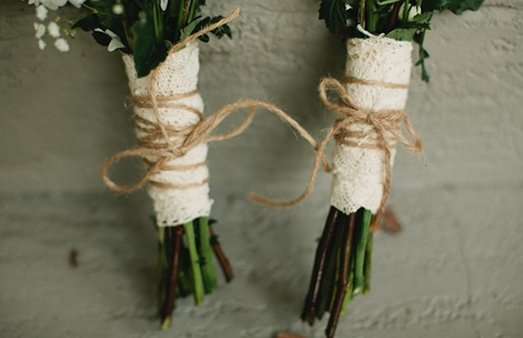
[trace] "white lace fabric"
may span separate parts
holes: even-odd
[[[333,159],[333,177],[331,195],[331,205],[346,214],[355,212],[362,207],[374,213],[378,210],[383,196],[384,168],[384,154],[382,149],[363,148],[337,143],[334,150]],[[367,39],[349,39],[347,43],[348,53],[346,67],[346,78],[354,78],[362,80],[407,85],[409,84],[412,61],[411,57],[412,43],[393,40],[388,38],[369,38]],[[353,83],[347,83],[347,91],[356,105],[362,109],[377,110],[403,110],[406,104],[408,92],[408,88],[392,88],[376,85]],[[353,132],[366,131],[371,127],[364,125],[353,125],[346,129]],[[364,143],[375,143],[375,135],[370,134],[366,139],[354,139],[350,140]],[[394,161],[395,149],[392,150],[391,165]]]
[[[209,173],[207,165],[199,165],[191,170],[161,170],[149,178],[153,181],[178,185],[193,184],[197,186],[179,189],[158,187],[153,185],[148,186],[148,193],[153,200],[158,226],[173,226],[189,222],[196,218],[209,215],[213,201],[209,197],[209,187],[207,183],[199,184],[209,179]],[[188,93],[197,90],[199,66],[199,51],[196,43],[191,43],[179,51],[172,54],[159,66],[155,83],[156,95],[161,96],[174,96]],[[183,128],[198,123],[199,119],[194,113],[182,108],[162,107],[158,109],[162,124],[178,128]],[[141,78],[137,77],[132,57],[124,54],[123,59],[129,82],[129,86],[133,96],[148,96],[150,88],[150,75]],[[207,155],[207,144],[200,144],[187,152],[184,156],[171,160],[166,164],[170,166],[188,166],[205,163]],[[201,97],[198,93],[192,96],[180,98],[176,102],[196,109],[203,113],[204,105]],[[135,107],[134,111],[137,116],[155,123],[157,119],[152,108]],[[184,141],[178,137],[169,139],[173,144],[178,145]],[[144,136],[139,129],[135,129],[138,138]],[[159,159],[155,157],[146,157],[149,161],[154,162]],[[161,138],[158,142],[164,142]]]

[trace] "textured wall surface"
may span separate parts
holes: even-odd
[[[292,330],[309,337],[321,337],[326,321],[310,330],[297,319],[307,286],[315,245],[328,210],[329,176],[322,173],[312,196],[297,208],[275,210],[250,203],[244,196],[251,190],[281,197],[299,194],[309,174],[312,151],[275,117],[261,112],[252,128],[239,138],[210,146],[211,190],[216,203],[212,215],[220,220],[222,241],[236,267],[238,278],[207,298],[203,307],[194,308],[189,300],[181,301],[171,330],[159,333],[156,318],[156,238],[148,220],[152,205],[143,190],[128,197],[116,196],[105,189],[98,174],[103,159],[114,152],[134,145],[130,110],[124,108],[127,86],[120,58],[96,45],[83,33],[73,41],[69,54],[35,47],[32,8],[17,0],[0,1],[0,337],[269,337],[278,330]],[[338,337],[521,337],[523,330],[523,230],[523,1],[489,0],[480,11],[459,17],[448,14],[437,15],[427,39],[431,84],[419,81],[419,68],[414,71],[407,109],[425,145],[425,155],[416,158],[402,149],[397,156],[391,204],[406,227],[398,237],[381,233],[376,237],[372,293],[357,299],[340,325]],[[232,24],[235,38],[201,46],[200,89],[209,113],[241,97],[268,99],[281,106],[318,137],[334,117],[321,107],[315,90],[320,78],[328,74],[337,76],[343,73],[345,46],[331,36],[317,17],[317,0],[224,1],[209,1],[208,12],[225,13],[240,4],[243,16]],[[73,270],[67,266],[67,254],[73,247],[79,251],[79,267]],[[132,169],[137,166],[127,162],[119,167]]]

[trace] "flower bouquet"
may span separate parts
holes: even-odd
[[[476,10],[484,0],[321,0],[319,19],[324,20],[329,30],[347,42],[347,58],[344,81],[327,78],[320,82],[320,97],[325,106],[338,114],[339,118],[325,136],[319,147],[320,153],[332,136],[336,142],[331,169],[333,177],[329,214],[316,253],[310,284],[301,318],[312,326],[316,318],[321,319],[327,311],[330,315],[325,336],[334,337],[340,315],[347,307],[353,297],[369,291],[370,281],[373,232],[378,230],[390,191],[395,145],[399,142],[412,152],[420,152],[422,147],[404,110],[407,98],[412,64],[411,58],[413,41],[419,46],[419,59],[416,64],[421,66],[422,80],[430,80],[424,63],[429,55],[423,45],[426,31],[430,29],[430,23],[434,12],[446,10],[459,14],[466,10]],[[409,137],[404,136],[404,129]]]
[[[111,51],[120,50],[128,78],[134,107],[135,132],[138,140],[138,148],[117,153],[105,162],[103,169],[104,182],[114,191],[128,193],[136,190],[148,183],[148,192],[154,203],[159,241],[159,260],[161,272],[160,295],[160,312],[163,329],[170,325],[176,297],[193,294],[196,304],[201,302],[205,294],[211,293],[217,284],[214,260],[216,256],[228,282],[233,278],[233,270],[220,245],[209,218],[212,201],[209,197],[207,157],[207,143],[200,142],[191,147],[181,147],[187,137],[199,122],[203,120],[203,101],[197,90],[199,59],[197,40],[208,42],[210,33],[218,37],[231,36],[231,30],[227,24],[239,15],[239,9],[227,17],[201,17],[200,10],[205,1],[201,0],[69,0],[78,10],[80,19],[74,20],[71,26],[59,28],[60,16],[53,20],[48,19],[49,10],[57,10],[68,4],[67,0],[30,0],[36,7],[37,21],[34,26],[40,49],[47,47],[46,39],[53,38],[57,49],[65,52],[70,48],[65,36],[74,36],[75,28],[90,32],[96,41]],[[109,168],[113,162],[129,156],[137,156],[143,159],[147,168],[145,175],[139,182],[131,186],[125,186],[114,183],[109,177]]]

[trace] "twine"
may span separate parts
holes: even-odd
[[[196,95],[197,91],[171,96],[157,96],[155,86],[160,64],[151,74],[149,96],[133,97],[134,104],[140,107],[152,108],[156,119],[155,123],[136,116],[135,121],[138,129],[146,135],[137,140],[139,147],[119,152],[106,159],[102,168],[102,177],[104,182],[111,190],[122,193],[131,193],[141,188],[148,182],[154,186],[166,189],[186,189],[196,187],[207,183],[207,179],[203,181],[184,185],[159,182],[149,179],[161,170],[191,170],[206,163],[179,166],[167,165],[169,161],[184,156],[187,152],[200,144],[226,140],[238,136],[250,126],[259,108],[273,113],[293,128],[313,147],[315,154],[310,177],[303,193],[291,200],[276,200],[253,193],[249,197],[257,202],[276,207],[294,206],[304,200],[312,191],[321,164],[326,172],[330,172],[331,168],[325,157],[325,147],[334,136],[336,142],[350,146],[383,149],[385,157],[385,181],[383,185],[383,197],[374,222],[373,229],[379,223],[389,195],[392,169],[390,164],[392,147],[396,140],[400,141],[406,148],[415,153],[421,152],[422,148],[421,142],[415,133],[406,113],[402,110],[382,110],[376,111],[359,108],[351,99],[345,87],[337,80],[330,78],[322,79],[319,88],[320,98],[327,108],[342,115],[327,132],[319,144],[297,121],[272,103],[249,99],[244,99],[225,106],[206,118],[203,113],[192,107],[178,103],[180,99]],[[123,159],[136,156],[144,159],[148,165],[148,169],[137,183],[130,186],[119,185],[110,179],[109,172],[110,167]],[[184,109],[197,115],[199,120],[196,124],[181,129],[177,129],[163,123],[160,118],[159,108],[171,108]],[[171,55],[199,37],[237,18],[240,12],[238,8],[228,16],[213,24],[206,27],[173,46],[169,53]],[[242,109],[247,109],[247,115],[239,126],[221,134],[212,133],[230,114]],[[348,132],[347,127],[352,124],[362,124],[370,126],[376,135],[374,143],[349,142],[348,137],[361,139],[372,134]],[[383,83],[352,78],[348,79],[356,84],[379,85],[390,88],[403,88],[404,85]],[[327,97],[330,90],[334,91],[338,97],[337,101],[332,101]],[[412,142],[403,135],[401,125],[404,125]],[[176,145],[172,139],[182,139],[181,144]],[[149,157],[157,157],[158,161],[149,161]]]
[[[136,106],[153,109],[156,121],[152,122],[139,117],[134,118],[138,130],[144,132],[145,136],[139,138],[137,148],[121,151],[106,159],[102,167],[102,177],[105,184],[113,191],[123,193],[131,193],[141,188],[148,182],[157,187],[167,189],[187,189],[196,187],[207,183],[207,181],[192,183],[185,185],[154,181],[149,178],[163,170],[191,170],[206,163],[199,163],[192,165],[178,166],[168,165],[169,161],[184,156],[190,150],[202,143],[208,143],[226,140],[237,136],[244,132],[252,122],[258,109],[263,109],[273,113],[293,128],[317,151],[318,145],[315,140],[301,125],[282,110],[272,103],[249,99],[244,99],[225,106],[208,117],[204,117],[203,113],[192,107],[178,103],[179,100],[199,93],[195,91],[171,96],[157,96],[155,86],[160,64],[151,74],[149,96],[133,96],[133,101]],[[139,181],[134,184],[127,186],[115,183],[110,177],[109,170],[112,166],[121,160],[129,157],[140,157],[148,164],[148,168]],[[160,118],[159,108],[172,108],[183,109],[197,115],[199,119],[197,123],[182,129],[177,129],[163,123]],[[265,204],[281,206],[291,206],[300,202],[310,194],[320,163],[323,162],[324,168],[328,170],[328,165],[322,151],[315,159],[314,169],[305,191],[295,199],[283,201],[276,201],[257,194],[251,194],[251,199]],[[175,53],[189,43],[196,40],[200,36],[230,22],[238,17],[240,12],[239,7],[228,16],[213,24],[206,27],[173,46],[168,55]],[[247,115],[240,125],[222,134],[211,134],[231,114],[242,109],[247,109]],[[182,139],[181,144],[176,145],[172,139]],[[158,161],[149,161],[149,157],[157,157]],[[163,142],[158,141],[163,138]]]
[[[381,149],[384,153],[384,172],[383,193],[380,205],[373,221],[373,231],[378,229],[390,193],[392,173],[392,149],[398,140],[405,148],[414,153],[422,152],[422,143],[415,132],[408,116],[404,110],[373,110],[360,108],[353,101],[344,85],[334,78],[326,78],[321,81],[319,88],[320,99],[327,108],[339,114],[343,117],[337,120],[324,137],[320,145],[325,144],[334,136],[336,143],[354,147],[373,149]],[[396,84],[378,81],[371,81],[362,79],[350,78],[347,80],[351,83],[389,88],[405,88],[404,84]],[[369,130],[365,132],[357,132],[346,130],[349,126],[354,124],[370,126]],[[330,90],[337,95],[337,101],[331,101],[327,95]],[[404,127],[410,140],[403,135],[402,126]],[[356,138],[358,142],[351,141]]]

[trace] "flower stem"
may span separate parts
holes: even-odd
[[[372,253],[373,233],[371,230],[367,239],[367,242],[365,255],[364,274],[363,294],[364,294],[370,291],[371,266]]]
[[[234,278],[234,272],[231,264],[224,252],[219,241],[218,237],[210,225],[209,230],[211,236],[210,241],[212,247],[215,255],[221,267],[226,280],[229,284]]]
[[[193,222],[189,222],[183,225],[185,232],[185,237],[190,256],[191,268],[194,290],[194,298],[196,305],[200,304],[203,300],[204,294],[204,290],[202,276],[202,272],[200,266],[200,258],[197,249],[195,239],[195,235]]]
[[[370,230],[370,225],[372,218],[372,213],[368,210],[364,208],[362,215],[361,220],[359,225],[360,229],[359,235],[357,239],[355,250],[356,256],[355,254],[354,279],[354,284],[353,289],[354,295],[363,292],[364,280],[364,267],[367,241]]]
[[[202,275],[205,292],[207,294],[211,293],[215,288],[217,283],[215,271],[214,260],[214,254],[211,246],[210,233],[208,221],[208,217],[202,217],[198,219],[197,225],[199,229],[198,232],[199,236],[198,245],[199,251],[201,258],[200,257]]]

